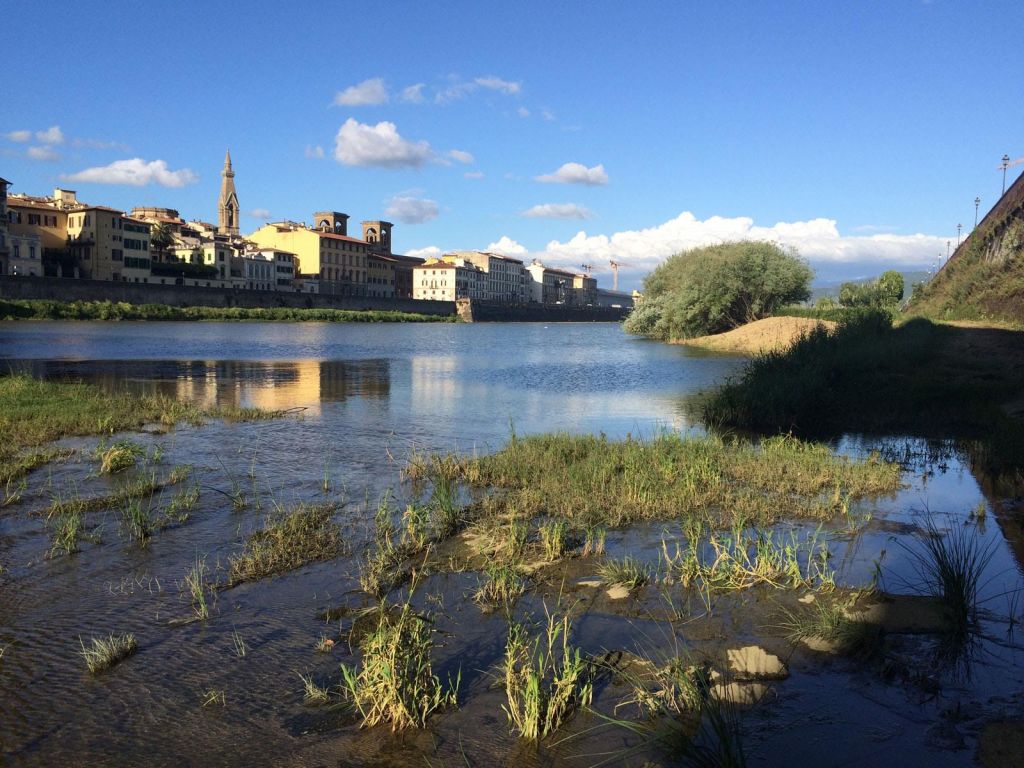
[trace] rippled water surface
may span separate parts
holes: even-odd
[[[630,338],[616,324],[390,324],[125,323],[0,323],[0,365],[46,377],[71,378],[214,403],[297,410],[297,415],[266,422],[179,427],[166,434],[132,435],[153,455],[158,473],[190,463],[202,493],[189,521],[161,530],[144,548],[126,538],[118,509],[97,513],[90,521],[91,538],[76,555],[49,558],[48,504],[60,494],[100,495],[124,480],[96,476],[95,439],[68,440],[76,456],[33,473],[21,502],[0,511],[0,752],[10,764],[120,765],[379,764],[430,765],[595,764],[602,758],[572,756],[629,746],[621,734],[588,736],[540,754],[517,744],[505,725],[502,693],[491,685],[507,627],[501,615],[484,615],[466,596],[477,584],[476,574],[432,575],[417,599],[436,616],[441,677],[462,670],[461,709],[436,718],[430,731],[395,739],[386,729],[360,730],[344,712],[303,706],[299,673],[336,683],[338,663],[355,659],[346,647],[321,655],[312,649],[321,633],[339,637],[339,627],[318,617],[325,608],[370,605],[357,586],[358,563],[370,508],[389,489],[399,503],[411,493],[398,476],[410,449],[477,452],[498,449],[509,435],[564,430],[620,437],[695,427],[691,397],[739,372],[744,361]],[[972,676],[928,695],[866,675],[836,659],[822,665],[797,655],[774,705],[750,714],[755,764],[786,765],[793,754],[825,766],[897,761],[910,765],[969,765],[978,728],[953,723],[953,735],[935,730],[953,705],[1015,715],[1024,686],[1015,639],[1004,634],[1020,572],[1004,533],[1017,540],[1002,499],[987,496],[964,462],[949,456],[906,468],[904,491],[853,510],[870,521],[858,537],[836,533],[830,547],[844,583],[866,585],[882,562],[890,585],[912,587],[916,575],[898,543],[925,508],[976,526],[977,506],[990,513],[979,534],[995,548],[991,579],[986,582],[990,625]],[[270,509],[300,500],[339,500],[348,552],[340,558],[218,593],[209,621],[180,624],[191,612],[180,583],[197,556],[216,574]],[[595,604],[578,625],[579,642],[594,653],[665,634],[665,623]],[[139,638],[139,653],[108,673],[92,678],[79,659],[79,639],[130,630]],[[700,638],[714,646],[756,641],[768,616],[765,600],[722,609],[722,620]],[[656,563],[663,526],[610,533],[610,551],[639,553]],[[543,613],[544,599],[558,601],[560,586],[524,598],[522,610]],[[859,454],[879,441],[849,438],[836,447]],[[250,504],[236,512],[227,497],[243,488]],[[842,744],[842,759],[821,759],[826,744]],[[210,690],[224,693],[225,705],[201,706]],[[168,489],[152,502],[156,510],[168,504]]]

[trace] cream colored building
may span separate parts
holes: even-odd
[[[453,257],[449,260],[429,260],[413,269],[413,299],[451,301],[462,298],[483,298],[486,291],[486,274],[478,267],[463,259]]]
[[[584,306],[596,303],[596,279],[564,270],[546,267],[540,262],[535,260],[526,268],[532,279],[531,300],[538,303]]]
[[[498,254],[476,251],[456,251],[441,257],[445,260],[454,259],[461,259],[476,266],[486,274],[486,286],[484,299],[514,304],[527,303],[531,300],[530,287],[530,275],[520,260]]]
[[[296,277],[319,280],[319,293],[353,296],[367,296],[369,243],[347,236],[347,215],[339,212],[317,212],[314,216],[315,228],[289,221],[268,224],[246,237],[262,248],[273,248],[296,254]]]
[[[68,213],[67,222],[68,243],[78,262],[83,277],[99,280],[130,282],[148,282],[151,275],[151,264],[149,256],[149,246],[150,228],[148,223],[125,216],[122,212],[103,206],[79,206]],[[124,261],[127,252],[130,261]]]

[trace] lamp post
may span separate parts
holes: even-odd
[[[962,226],[959,222],[957,225],[958,235],[958,248],[960,247]]]
[[[1010,159],[1008,154],[1004,154],[1001,160],[1001,167],[1003,172],[1002,193],[1005,194],[1006,172],[1008,168],[1010,163]]]
[[[947,239],[947,250],[946,259],[948,262],[950,255],[950,249],[951,241]]]
[[[975,206],[975,214],[974,229],[977,225],[978,215],[978,211],[980,203],[981,202],[980,197],[976,197],[974,202]]]

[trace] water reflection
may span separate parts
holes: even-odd
[[[302,407],[312,414],[320,414],[322,403],[341,402],[351,397],[388,398],[391,390],[390,362],[386,359],[365,359],[350,361],[327,360],[272,361],[196,360],[11,361],[11,367],[43,378],[78,379],[97,384],[111,390],[122,388],[141,394],[156,394],[192,401],[205,408],[253,406],[272,410]]]

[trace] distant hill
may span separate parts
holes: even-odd
[[[1024,173],[1013,184],[931,281],[910,302],[906,311],[939,319],[1000,320],[1018,324],[1024,321]]]

